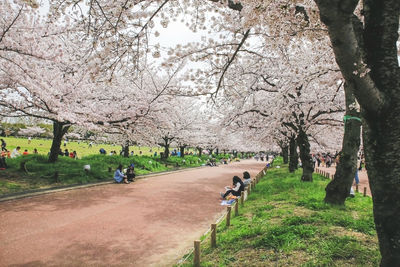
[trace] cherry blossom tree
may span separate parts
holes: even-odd
[[[397,110],[400,105],[397,97],[399,85],[398,40],[400,2],[396,1],[364,1],[360,6],[363,12],[357,12],[356,8],[361,1],[324,1],[316,0],[322,22],[326,24],[337,63],[346,82],[349,86],[347,90],[352,90],[362,109],[364,145],[371,189],[373,196],[375,221],[382,255],[381,266],[391,266],[399,262],[399,249],[400,231],[398,227],[398,219],[395,211],[399,209],[399,187],[395,177],[398,177],[398,151],[399,135]],[[234,9],[239,10],[246,19],[245,23],[263,23],[267,25],[275,25],[271,19],[275,16],[268,16],[269,12],[281,13],[282,9],[272,3],[260,1],[249,1],[243,0],[235,6],[229,5]],[[316,14],[312,1],[300,1],[294,4],[302,4],[302,16],[306,22],[314,21],[310,17]],[[292,5],[293,10],[300,10],[299,6]]]
[[[200,94],[212,94],[215,100],[224,90],[228,92],[230,87],[234,88],[229,94],[234,95],[238,72],[231,71],[236,62],[242,56],[250,59],[249,55],[260,54],[263,62],[274,56],[270,51],[274,50],[253,49],[250,40],[263,40],[262,46],[280,49],[290,43],[294,36],[299,40],[303,38],[313,43],[309,47],[316,55],[329,47],[325,38],[328,32],[336,60],[346,84],[346,90],[354,94],[361,108],[365,152],[374,204],[374,213],[382,257],[381,266],[392,266],[399,262],[400,234],[397,215],[400,205],[398,176],[400,167],[397,152],[399,145],[399,119],[397,115],[400,106],[398,96],[399,87],[398,36],[400,2],[393,0],[386,1],[370,0],[365,1],[345,0],[324,1],[320,0],[274,1],[249,0],[233,1],[214,0],[194,1],[125,1],[119,0],[112,3],[104,0],[91,1],[69,0],[51,2],[51,17],[59,17],[70,8],[78,13],[74,18],[80,26],[80,30],[86,33],[96,57],[91,57],[89,66],[93,74],[104,73],[105,80],[110,80],[126,66],[132,67],[129,72],[136,74],[140,72],[141,60],[145,60],[149,50],[156,57],[160,56],[160,47],[149,43],[149,38],[158,34],[154,27],[157,18],[163,27],[183,13],[188,16],[188,26],[195,31],[208,27],[204,21],[210,21],[210,26],[213,32],[221,35],[203,41],[203,44],[191,44],[175,50],[175,61],[191,58],[195,61],[209,61],[214,68],[194,69],[186,78],[200,83],[193,93]],[[268,87],[259,87],[258,83],[265,85],[276,84],[264,73],[253,75],[254,88],[265,90]],[[285,81],[295,86],[279,86],[290,91],[302,86],[305,90],[311,87],[297,81],[301,77],[290,73],[293,77]],[[308,111],[298,107],[297,116],[301,126],[301,111],[307,119]],[[321,60],[314,63],[317,68],[323,67],[325,62]],[[249,85],[251,79],[243,79],[243,84]],[[308,154],[306,149],[301,154]],[[274,120],[276,124],[283,121]],[[237,98],[242,94],[238,91]],[[79,11],[78,6],[84,7]]]
[[[31,126],[26,128],[25,128],[18,131],[18,135],[27,136],[39,136],[44,133],[46,132],[46,130],[40,127],[36,126]]]

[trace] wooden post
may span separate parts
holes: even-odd
[[[368,188],[364,187],[364,195],[363,193],[364,197],[365,197],[367,193],[367,189]]]
[[[231,207],[229,207],[231,206],[227,207],[226,223],[226,226],[230,226],[231,211]]]
[[[241,198],[240,199],[242,208],[244,205],[244,191],[242,191],[241,194]]]
[[[236,199],[235,206],[235,216],[238,216],[239,214],[239,209],[238,208],[239,204],[237,200]]]
[[[217,225],[215,224],[211,224],[211,247],[214,248],[216,247],[216,229]]]
[[[359,193],[359,188],[357,183],[356,186],[356,192]]]
[[[200,240],[195,240],[194,243],[194,266],[199,267],[200,267]]]

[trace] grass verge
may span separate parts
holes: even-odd
[[[206,162],[207,156],[200,157],[189,155],[182,158],[176,156],[163,160],[149,156],[140,156],[136,155],[125,158],[121,156],[95,155],[87,156],[77,160],[67,157],[60,157],[56,163],[48,163],[48,156],[40,155],[27,155],[12,159],[7,159],[8,169],[0,171],[0,196],[5,196],[26,191],[56,187],[79,184],[84,184],[103,181],[112,181],[114,172],[118,165],[121,164],[126,168],[134,162],[136,175],[140,175],[192,167],[200,166]],[[90,171],[85,173],[84,169],[84,165],[90,165]],[[22,162],[26,167],[21,168]]]
[[[245,203],[245,207],[241,208],[238,217],[232,216],[231,225],[228,229],[223,221],[218,227],[217,234],[217,249],[210,248],[209,236],[202,243],[201,256],[202,266],[379,266],[380,256],[373,218],[372,209],[372,199],[358,194],[353,198],[347,199],[345,207],[328,205],[323,202],[326,184],[330,181],[319,175],[314,174],[314,183],[300,182],[301,170],[289,174],[287,167],[279,159],[275,161],[274,166],[280,165],[282,167],[269,169],[267,174],[258,184]],[[182,266],[192,266],[193,255]]]

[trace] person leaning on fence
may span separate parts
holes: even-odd
[[[245,186],[241,179],[237,176],[234,176],[232,180],[233,182],[233,186],[235,187],[226,187],[226,192],[224,193],[220,192],[221,197],[224,199],[230,194],[231,194],[234,196],[240,196],[242,191],[244,191]]]
[[[124,175],[122,171],[122,164],[120,164],[116,170],[114,174],[114,180],[118,183],[122,183],[122,182],[126,184],[130,184],[129,183],[127,180],[127,176]]]
[[[244,171],[246,172],[243,172],[243,184],[246,186],[252,183],[250,182],[252,181],[250,175],[248,171]]]

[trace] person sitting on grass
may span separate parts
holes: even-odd
[[[122,169],[122,164],[120,164],[116,170],[114,174],[114,180],[118,183],[122,183],[122,182],[126,184],[130,184],[129,183],[127,180],[127,176],[123,174]]]
[[[244,191],[245,186],[244,185],[242,181],[238,176],[234,176],[232,180],[233,182],[233,186],[235,187],[228,187],[230,186],[225,187],[226,191],[225,193],[220,192],[221,197],[224,199],[230,194],[231,194],[234,196],[241,196],[241,192]]]
[[[244,178],[243,182],[245,186],[250,185],[252,180],[251,179],[250,175],[248,171],[244,171],[246,172],[243,172],[243,180]]]
[[[127,179],[129,182],[133,182],[135,177],[134,166],[134,165],[135,164],[131,163],[127,170]]]
[[[17,146],[11,153],[11,158],[15,158],[21,155],[19,151],[20,151],[21,147],[20,149],[20,146]]]

